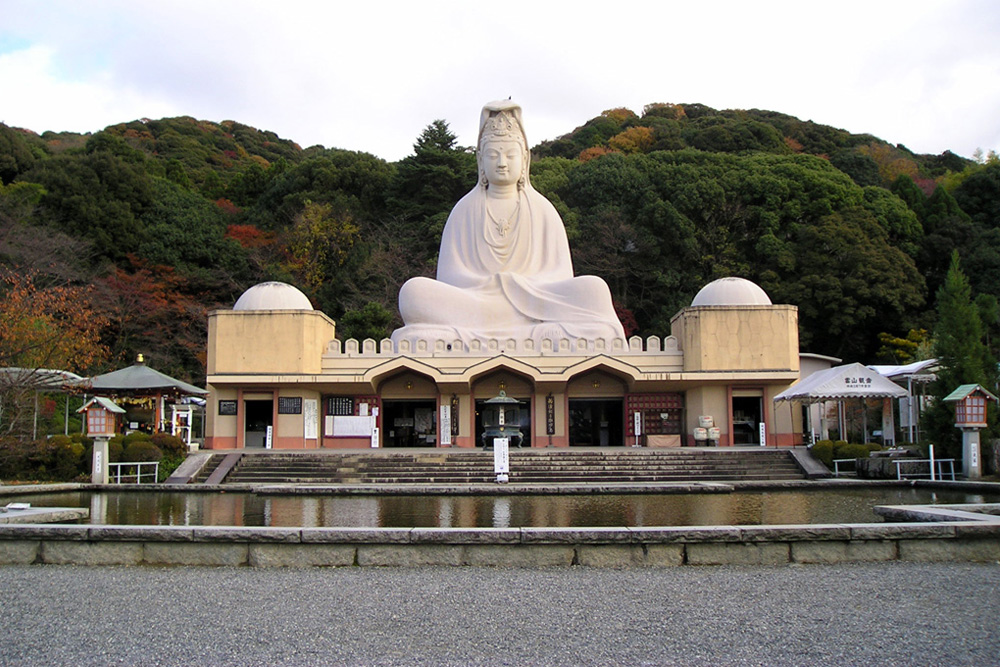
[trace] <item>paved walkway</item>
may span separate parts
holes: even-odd
[[[887,563],[870,565],[753,567],[690,567],[656,570],[437,568],[390,569],[368,568],[294,570],[234,568],[170,568],[0,567],[0,665],[631,665],[1000,665],[1000,565]]]

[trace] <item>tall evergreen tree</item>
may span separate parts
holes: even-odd
[[[941,400],[962,384],[980,384],[990,389],[994,388],[997,374],[996,361],[992,357],[984,339],[984,331],[979,308],[974,301],[969,281],[961,269],[958,252],[953,251],[951,263],[943,284],[937,294],[938,318],[934,336],[934,353],[941,366],[937,381],[931,385],[931,392],[936,400],[924,414],[924,433],[929,442],[936,445],[940,454],[955,458],[961,456],[961,435],[954,425],[954,406]],[[995,423],[995,415],[991,415],[991,423]]]
[[[477,179],[475,153],[456,145],[456,138],[444,120],[436,120],[426,127],[414,145],[414,154],[405,158],[398,163],[395,177],[390,185],[387,203],[390,214],[400,217],[415,226],[417,249],[431,256],[436,256],[441,234],[448,214],[457,201],[475,185]]]

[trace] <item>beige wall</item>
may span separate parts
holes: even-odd
[[[731,444],[729,422],[730,408],[728,387],[719,385],[699,386],[685,391],[685,413],[683,443],[691,445],[695,444],[693,437],[694,429],[699,426],[699,417],[704,415],[713,417],[715,425],[721,432],[720,444]]]
[[[797,309],[793,306],[718,306],[685,308],[671,320],[672,333],[680,342],[684,355],[684,371],[720,371],[799,370]]]
[[[293,373],[321,373],[322,357],[335,333],[335,322],[319,311],[280,310],[276,311],[216,311],[209,313],[207,375],[234,373],[266,373],[270,374]]]

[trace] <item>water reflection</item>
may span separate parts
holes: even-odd
[[[843,523],[881,521],[870,508],[884,504],[942,504],[972,502],[1000,502],[1000,496],[893,487],[873,488],[741,492],[728,494],[503,496],[266,496],[242,493],[223,493],[119,491],[104,493],[77,492],[11,497],[7,502],[29,502],[36,506],[90,507],[93,524],[269,526],[294,527],[454,527],[659,526]]]

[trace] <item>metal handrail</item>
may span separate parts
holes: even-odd
[[[128,468],[135,467],[135,474],[125,474],[126,483],[130,483],[141,484],[144,475],[149,475],[153,478],[147,483],[156,483],[158,479],[158,470],[159,462],[122,462],[118,463],[108,463],[109,483],[122,484],[122,468]],[[152,466],[152,472],[144,473],[143,468],[148,466]],[[130,478],[134,478],[134,482],[129,481]]]
[[[924,477],[933,478],[931,471],[931,465],[933,462],[937,475],[937,479],[944,479],[945,473],[941,464],[948,464],[949,469],[947,473],[952,481],[956,480],[954,467],[955,459],[951,458],[947,459],[936,459],[904,459],[892,461],[896,464],[897,480],[901,480],[916,477]],[[904,475],[901,470],[901,465],[908,463],[928,463],[928,473],[908,473]]]
[[[844,463],[849,462],[854,465],[854,469],[849,471],[844,471],[845,473],[852,472],[856,475],[857,473],[857,458],[847,458],[845,459],[833,459],[834,467],[834,476],[838,478],[841,474],[840,468],[840,464]]]

